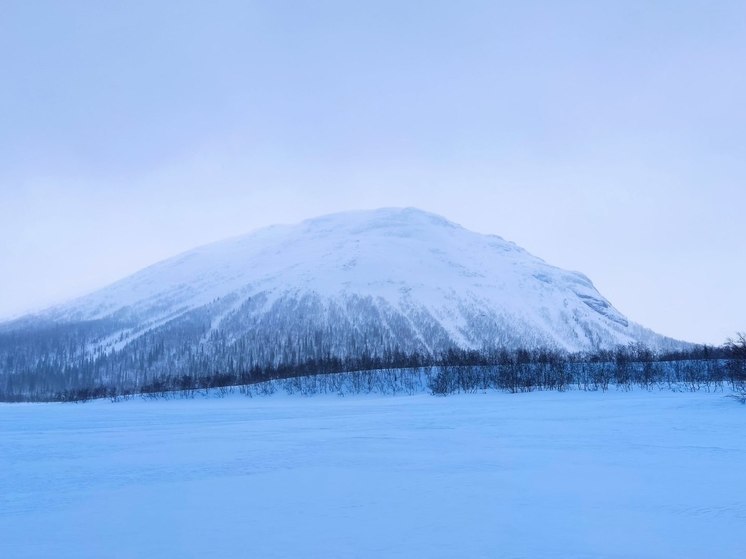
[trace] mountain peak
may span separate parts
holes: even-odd
[[[41,318],[59,323],[102,320],[112,324],[112,332],[97,345],[103,349],[132,342],[146,332],[158,332],[186,320],[203,324],[203,336],[224,335],[229,340],[273,345],[279,339],[322,335],[330,353],[346,354],[364,346],[375,352],[383,348],[433,353],[453,347],[476,348],[548,347],[573,351],[596,349],[643,341],[656,347],[671,342],[630,322],[607,301],[584,275],[556,268],[500,237],[472,232],[440,216],[414,208],[383,208],[374,210],[342,212],[309,219],[298,224],[269,227],[244,236],[200,247],[152,266],[95,293],[45,313]]]
[[[386,207],[373,210],[358,210],[335,213],[305,220],[299,225],[309,230],[320,230],[325,231],[344,230],[358,234],[380,229],[401,230],[412,229],[422,229],[442,227],[451,228],[461,228],[461,226],[454,223],[439,215],[411,207]]]

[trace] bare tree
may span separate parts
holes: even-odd
[[[728,338],[725,345],[732,353],[735,358],[742,359],[746,359],[746,333],[738,332],[735,339],[733,338]]]
[[[729,374],[731,383],[733,388],[736,393],[735,397],[742,403],[746,403],[746,334],[742,332],[738,332],[735,339],[729,338],[724,345],[729,352],[731,358],[728,363]]]

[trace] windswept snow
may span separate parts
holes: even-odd
[[[514,395],[495,393],[437,398],[424,395],[388,398],[280,397],[108,403],[0,405],[0,557],[9,558],[194,557],[469,558],[741,558],[746,544],[746,437],[742,436],[746,408],[718,393],[622,392],[551,392]]]

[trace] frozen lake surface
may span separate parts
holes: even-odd
[[[603,393],[472,394],[442,398],[425,395],[394,397],[287,397],[140,401],[116,403],[0,405],[0,558],[280,557],[525,558],[741,558],[746,548],[746,408],[718,393],[616,392]]]

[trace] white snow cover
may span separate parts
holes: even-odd
[[[9,559],[192,558],[427,558],[734,559],[743,557],[746,540],[746,437],[742,436],[746,408],[720,394],[655,392],[476,394],[440,398],[424,395],[405,397],[293,397],[209,399],[85,404],[0,405],[0,557]]]
[[[125,312],[152,328],[183,313],[221,299],[232,302],[212,322],[217,328],[224,317],[237,310],[245,300],[260,293],[267,297],[265,311],[277,300],[312,295],[328,305],[357,295],[405,316],[416,328],[423,313],[434,319],[454,342],[463,347],[481,347],[490,342],[478,331],[481,324],[499,325],[502,329],[512,330],[525,346],[543,345],[574,351],[642,342],[657,348],[674,342],[630,322],[597,292],[590,280],[580,273],[564,271],[548,264],[498,236],[474,233],[441,217],[414,208],[341,213],[313,219],[291,226],[273,226],[242,237],[204,246],[152,266],[105,289],[54,310],[46,315],[56,320],[88,320]]]

